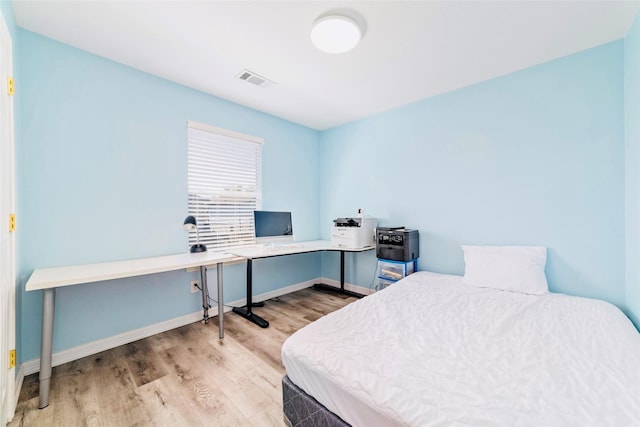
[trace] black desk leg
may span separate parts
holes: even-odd
[[[347,290],[344,288],[345,280],[345,251],[341,250],[340,253],[340,288],[325,284],[314,284],[314,289],[323,290],[334,292],[358,298],[364,297],[365,295]]]
[[[211,307],[209,303],[209,294],[207,280],[207,270],[206,266],[200,266],[201,285],[202,285],[201,292],[202,290],[202,297],[203,319],[204,324],[209,324],[209,315],[208,311]]]
[[[233,312],[239,315],[263,328],[267,328],[269,325],[268,321],[252,313],[252,307],[257,306],[261,306],[264,304],[262,302],[254,304],[252,300],[252,259],[248,257],[247,262],[247,302],[246,306],[242,307],[234,307]]]

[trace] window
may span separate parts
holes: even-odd
[[[195,122],[188,121],[188,212],[197,219],[200,242],[205,244],[209,250],[221,249],[251,245],[255,243],[254,234],[253,211],[261,208],[261,159],[263,139]],[[189,233],[189,246],[196,242],[196,232]]]

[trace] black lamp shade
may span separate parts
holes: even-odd
[[[196,231],[196,243],[190,249],[190,253],[198,253],[208,251],[205,245],[199,243],[199,234],[197,226],[196,219],[194,216],[188,215],[184,221],[183,226],[186,231]]]
[[[196,229],[196,220],[194,216],[193,216],[190,215],[185,218],[183,225],[185,229],[190,231]]]

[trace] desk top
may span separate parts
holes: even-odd
[[[337,246],[333,246],[329,240],[316,240],[314,241],[309,241],[269,245],[263,245],[241,248],[234,248],[227,251],[231,254],[245,258],[252,259],[264,258],[278,256],[304,253],[322,251],[334,251],[357,252],[367,251],[375,248],[374,246],[370,246],[362,248],[349,248]]]
[[[202,253],[186,253],[164,256],[82,265],[36,269],[31,275],[25,287],[26,291],[38,290],[116,279],[169,271],[215,265],[220,263],[238,260],[238,257],[227,253],[207,251]]]
[[[216,264],[241,260],[241,258],[253,259],[320,251],[337,251],[358,252],[370,250],[373,246],[362,248],[344,248],[336,246],[332,246],[330,241],[324,240],[317,240],[287,244],[282,244],[237,248],[222,252],[209,251],[201,253],[186,253],[164,256],[101,263],[37,269],[32,273],[25,287],[26,291],[39,290],[109,280],[204,266],[212,266]]]

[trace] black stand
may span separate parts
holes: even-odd
[[[267,328],[269,325],[268,321],[252,313],[252,307],[258,306],[262,306],[265,304],[263,302],[255,303],[252,302],[252,259],[248,257],[247,262],[247,302],[246,306],[242,307],[234,307],[233,312],[254,323],[262,328]]]
[[[314,289],[319,290],[329,291],[358,298],[363,298],[365,295],[350,291],[345,289],[344,286],[345,278],[344,280],[345,273],[344,275],[345,253],[342,249],[340,252],[340,288],[325,284],[314,284]]]
[[[200,273],[202,288],[201,287],[202,297],[203,320],[204,325],[209,323],[209,314],[208,310],[212,307],[209,304],[209,294],[207,280],[207,266],[200,266]]]

